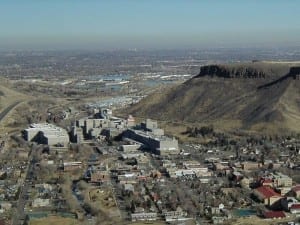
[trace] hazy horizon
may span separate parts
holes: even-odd
[[[220,2],[214,1],[184,1],[172,0],[160,1],[156,0],[150,1],[143,0],[137,1],[123,0],[99,1],[93,0],[81,1],[77,0],[73,1],[60,0],[44,1],[29,0],[25,1],[13,1],[3,0],[0,4],[0,24],[1,28],[0,39],[0,50],[71,49],[103,50],[139,48],[144,49],[170,49],[228,47],[281,47],[300,46],[300,22],[298,11],[300,4],[299,0],[291,1],[267,0],[263,1],[242,1],[232,0]]]

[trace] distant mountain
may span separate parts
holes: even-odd
[[[224,65],[211,65],[201,67],[199,74],[191,79],[180,85],[176,86],[161,93],[156,93],[144,99],[139,103],[127,110],[134,115],[141,117],[149,117],[163,120],[192,123],[194,122],[216,124],[217,128],[221,129],[226,127],[268,132],[274,133],[288,131],[300,131],[300,64],[285,63],[256,62],[252,63],[244,63]]]

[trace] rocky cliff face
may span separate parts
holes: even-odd
[[[293,77],[294,79],[298,79],[299,81],[300,77],[300,66],[298,67],[291,67],[290,70],[289,75]]]
[[[280,83],[286,80],[292,79],[297,80],[299,80],[300,78],[300,67],[291,67],[289,71],[286,75],[282,76],[279,78],[275,80],[268,83],[266,83],[258,87],[258,89],[269,87]]]
[[[214,77],[233,78],[266,78],[266,74],[264,71],[250,67],[242,67],[232,68],[220,65],[208,65],[210,66],[205,66],[201,67],[199,75],[195,78],[199,77],[208,76]]]
[[[232,78],[260,78],[271,79],[275,80],[289,73],[289,72],[294,73],[299,73],[299,64],[292,64],[283,63],[285,64],[277,63],[273,63],[255,62],[253,63],[237,63],[233,64],[215,65],[210,65],[204,66],[200,68],[200,73],[194,78],[205,77],[209,77]]]

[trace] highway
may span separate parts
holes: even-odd
[[[0,113],[0,123],[2,119],[16,106],[22,102],[23,101],[18,101],[14,102],[14,103],[10,105],[6,108]]]
[[[25,195],[27,192],[29,186],[25,183],[23,187],[21,187],[19,198],[17,205],[17,213],[15,214],[18,214],[13,217],[13,225],[17,225],[22,224],[20,220],[20,219],[25,217],[24,212],[25,203],[26,203],[25,197],[26,197]],[[16,101],[4,109],[0,114],[0,122],[4,119],[7,114],[15,107],[23,101]],[[30,162],[29,166],[28,166],[26,178],[28,177],[33,168],[33,159],[31,159]]]

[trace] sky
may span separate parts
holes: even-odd
[[[141,48],[146,49],[169,49],[231,47],[271,47],[300,46],[300,0],[25,0],[0,0],[0,49],[123,49]]]

